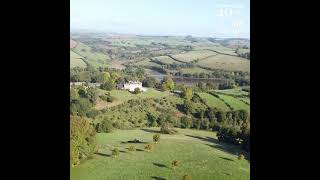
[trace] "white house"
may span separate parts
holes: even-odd
[[[123,85],[122,89],[126,89],[130,91],[131,92],[132,92],[137,88],[139,88],[141,92],[142,91],[147,91],[145,90],[147,89],[142,87],[142,82],[136,81],[130,81],[127,83],[123,84]]]

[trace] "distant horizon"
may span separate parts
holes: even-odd
[[[86,0],[70,0],[70,24],[71,30],[82,29],[86,31],[99,32],[112,32],[122,34],[149,35],[150,36],[185,36],[190,35],[196,37],[234,38],[243,38],[250,39],[250,0],[202,0],[198,1],[194,0],[133,0],[91,0],[90,2]]]
[[[143,34],[127,33],[115,32],[104,30],[99,30],[81,29],[70,29],[70,33],[95,33],[100,34],[98,33],[105,34],[112,34],[125,35],[142,36],[157,36],[161,37],[165,36],[172,37],[181,37],[190,36],[200,38],[207,38],[224,39],[246,39],[250,40],[250,37],[232,37],[214,36],[201,36],[189,34],[185,35],[173,35],[167,34],[169,35],[163,34]]]

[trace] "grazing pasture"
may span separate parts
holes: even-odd
[[[243,71],[250,72],[250,61],[246,59],[239,57],[232,56],[219,54],[218,55],[207,58],[201,60],[196,64],[202,67],[214,69],[221,69],[233,71]]]
[[[151,153],[144,150],[146,143],[153,143],[153,135],[159,132],[160,128],[144,128],[133,130],[117,130],[111,133],[99,133],[96,138],[99,146],[99,151],[91,158],[83,162],[78,166],[70,168],[71,176],[70,180],[102,180],[106,179],[143,180],[151,179],[160,180],[179,180],[186,174],[190,175],[192,179],[210,180],[214,179],[223,180],[229,180],[250,179],[250,164],[247,159],[241,160],[237,160],[237,154],[242,153],[241,149],[237,146],[225,144],[218,141],[215,133],[211,131],[202,131],[186,129],[177,129],[179,134],[173,135],[168,135],[160,134],[160,142],[155,144],[155,148]],[[120,154],[116,157],[112,157],[112,149],[118,148]],[[171,164],[173,160],[179,160],[179,165],[173,170]],[[137,151],[128,151],[129,145],[134,145]],[[141,143],[127,143],[135,139],[141,140]],[[247,154],[244,155],[248,158]]]

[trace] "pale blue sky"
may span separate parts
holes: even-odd
[[[199,36],[222,37],[244,37],[248,38],[250,33],[250,0],[70,0],[71,14],[71,29],[80,29],[121,33],[134,34],[157,35],[188,35]]]

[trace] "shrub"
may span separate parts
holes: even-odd
[[[150,152],[154,150],[154,145],[150,143],[145,146],[145,151],[146,149],[149,153]]]
[[[71,116],[70,119],[70,160],[71,166],[73,166],[79,164],[81,159],[84,159],[91,156],[96,151],[95,134],[96,133],[94,129],[87,119],[83,119],[85,118]]]
[[[114,100],[115,99],[111,96],[109,96],[106,98],[107,102],[113,102]]]
[[[155,134],[153,137],[153,141],[156,143],[158,143],[160,140],[160,135],[159,134]]]
[[[189,175],[184,175],[182,179],[183,180],[191,180],[191,176]]]
[[[114,148],[112,151],[112,156],[117,157],[119,154],[119,149],[118,148]]]
[[[192,119],[186,116],[181,117],[181,121],[180,119],[181,124],[181,128],[188,128],[192,127]]]
[[[166,134],[176,134],[177,133],[177,129],[176,131],[169,122],[166,122],[162,124],[161,127],[160,132]]]
[[[239,160],[243,160],[244,159],[244,155],[243,154],[239,154],[238,159]]]
[[[130,145],[128,148],[128,150],[132,152],[132,151],[136,151],[136,149],[134,145]]]
[[[139,88],[135,88],[133,93],[135,94],[139,94],[141,92]]]
[[[176,169],[174,168],[178,167],[179,163],[179,161],[177,160],[173,160],[171,164],[173,169]]]

